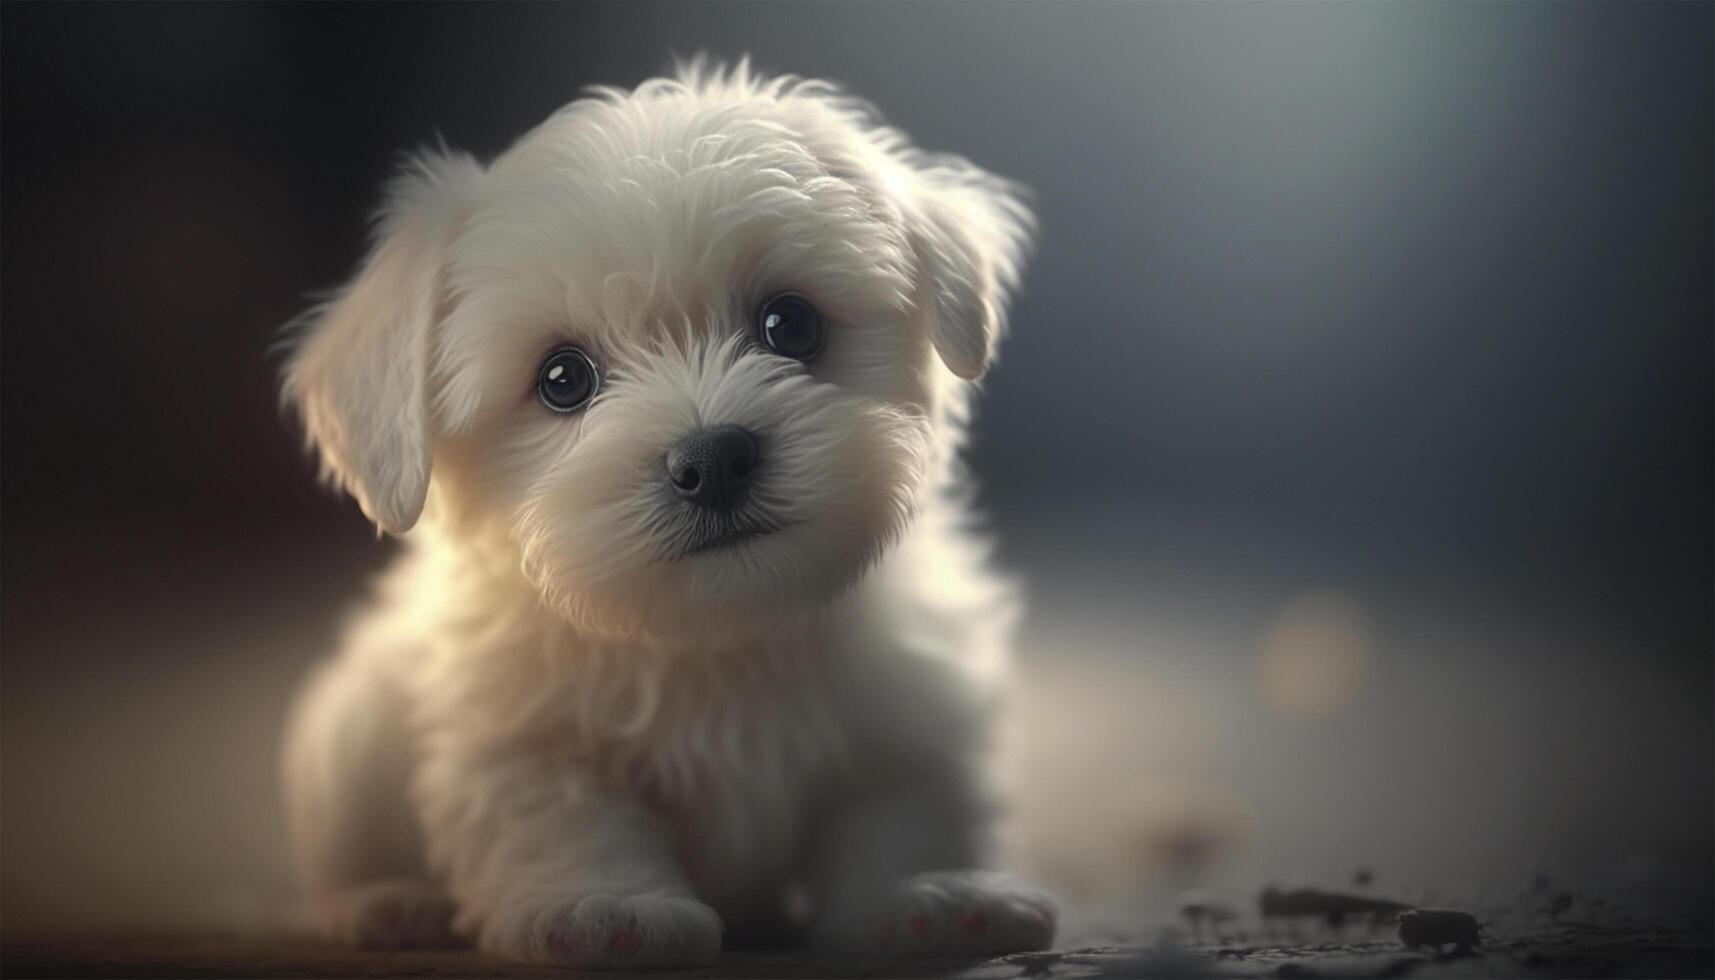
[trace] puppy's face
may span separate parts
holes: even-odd
[[[314,319],[288,370],[286,386],[329,470],[383,527],[402,533],[425,511],[445,539],[513,555],[550,605],[582,628],[608,633],[682,636],[762,625],[810,609],[854,580],[902,529],[948,449],[960,386],[987,366],[1029,221],[1007,186],[958,161],[929,162],[871,122],[868,110],[819,86],[753,79],[739,71],[648,83],[631,93],[610,92],[565,108],[485,169],[463,157],[430,157],[396,183],[374,252],[356,282]]]

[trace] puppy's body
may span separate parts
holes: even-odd
[[[824,86],[752,79],[743,67],[574,103],[484,170],[463,157],[432,160],[396,188],[377,246],[360,278],[315,321],[295,354],[286,383],[329,470],[385,529],[412,532],[374,607],[304,695],[288,736],[285,773],[293,834],[330,931],[366,943],[436,942],[457,931],[511,957],[579,966],[702,963],[719,951],[722,929],[781,920],[790,887],[807,896],[812,937],[827,947],[862,952],[997,952],[1045,945],[1053,913],[1041,895],[1001,877],[976,874],[985,823],[979,759],[986,711],[1002,683],[1013,599],[965,530],[957,457],[969,384],[990,357],[1027,220],[1004,186],[961,162],[925,159]],[[711,507],[672,474],[674,445],[714,426],[750,432],[743,497]],[[811,298],[826,320],[826,344],[800,363],[755,343],[754,310],[784,292]],[[545,411],[530,389],[542,355],[572,345],[601,372],[599,392],[573,412]]]

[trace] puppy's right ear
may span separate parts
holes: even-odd
[[[421,154],[389,185],[384,205],[377,216],[372,246],[356,278],[329,302],[307,313],[284,372],[282,397],[302,417],[307,442],[318,450],[324,477],[347,490],[381,529],[399,534],[414,526],[424,506],[429,482],[432,437],[427,378],[432,329],[444,310],[443,269],[448,245],[471,210],[484,171],[472,157],[444,152]]]

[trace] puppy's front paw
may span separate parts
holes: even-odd
[[[537,917],[527,958],[543,963],[587,969],[622,968],[652,969],[705,965],[715,960],[721,949],[722,923],[716,911],[690,898],[650,895],[621,895],[597,893],[564,902]]]
[[[454,902],[440,887],[429,882],[414,880],[387,880],[367,884],[347,891],[326,893],[320,900],[320,910],[324,932],[332,938],[348,945],[375,949],[452,947],[462,944],[451,925],[455,910]]]
[[[899,884],[867,921],[857,916],[823,934],[825,943],[852,952],[896,956],[990,956],[1049,948],[1055,929],[1055,904],[1047,894],[1008,875],[989,872],[940,872],[915,876]]]

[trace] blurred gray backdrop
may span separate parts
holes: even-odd
[[[696,51],[846,83],[927,148],[955,151],[1034,188],[1042,236],[978,422],[972,457],[1003,562],[1031,584],[1018,747],[1018,860],[1080,895],[1203,883],[1240,893],[1268,879],[1341,880],[1362,863],[1399,891],[1453,899],[1550,875],[1680,876],[1708,895],[1712,828],[1712,288],[1712,7],[1706,4],[709,4],[694,5],[6,5],[0,9],[3,378],[0,915],[8,934],[80,925],[143,926],[249,916],[289,893],[272,758],[288,692],[387,554],[351,504],[321,492],[277,405],[268,345],[313,291],[344,279],[362,252],[366,215],[400,151],[438,138],[486,157],[593,82],[629,86]]]

